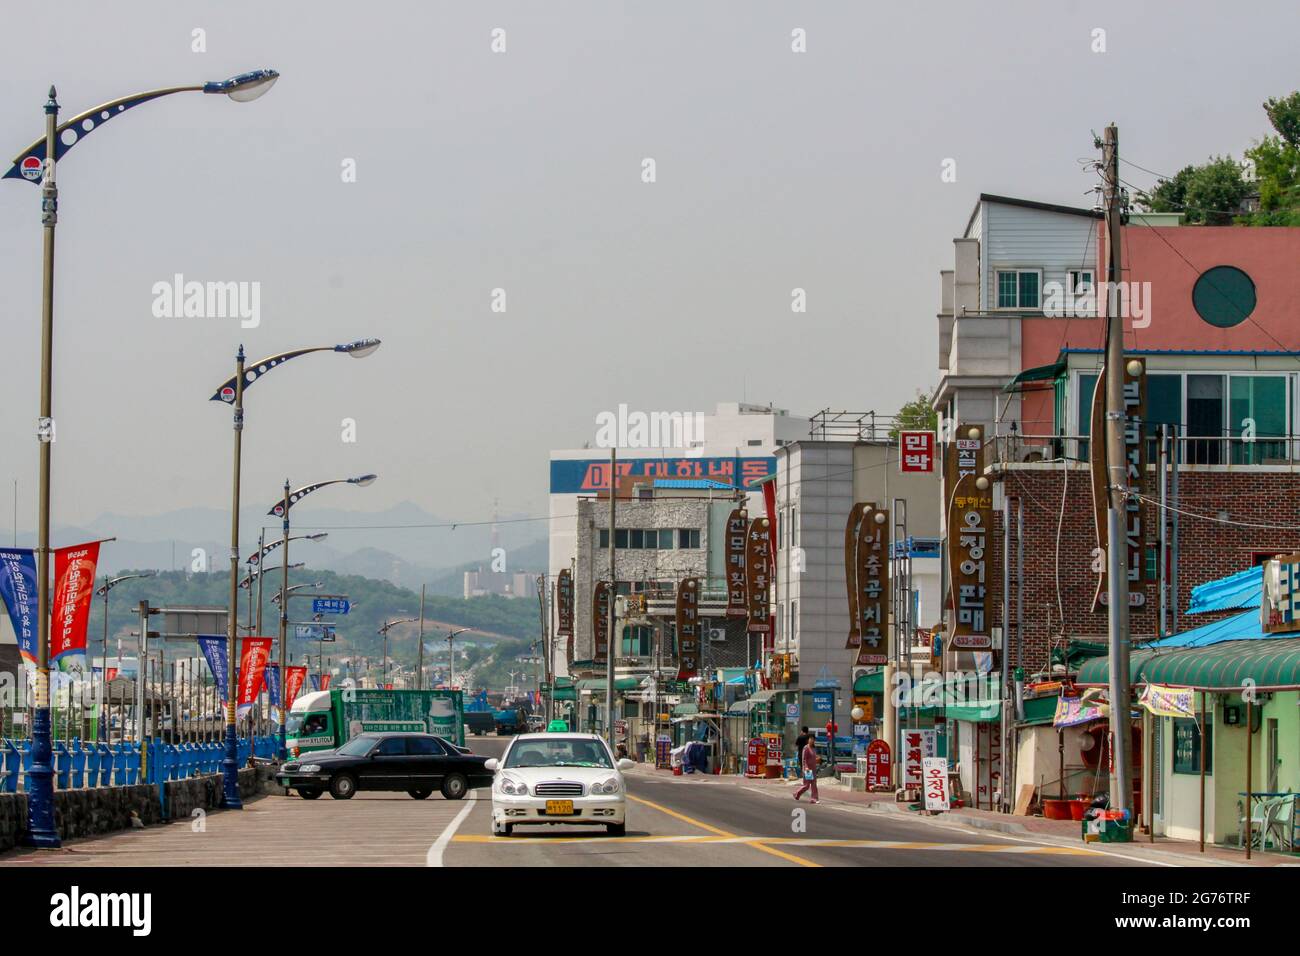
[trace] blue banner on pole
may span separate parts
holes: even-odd
[[[0,549],[0,597],[6,605],[18,643],[21,656],[26,661],[34,665],[37,659],[37,585],[34,552],[30,549]]]
[[[311,674],[309,678],[312,691],[317,693],[320,689],[320,674]]]
[[[265,669],[265,682],[267,689],[270,707],[278,708],[280,703],[280,675],[278,663],[269,663]]]
[[[228,701],[228,640],[227,636],[199,635],[196,641],[214,677],[222,702]]]

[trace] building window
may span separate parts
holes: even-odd
[[[698,549],[700,546],[700,529],[678,529],[678,547],[685,549]]]
[[[672,549],[674,545],[673,541],[674,537],[672,529],[659,529],[657,533],[658,535],[658,548],[661,550],[668,550]]]
[[[788,646],[793,649],[797,645],[798,633],[797,600],[792,599],[790,602],[790,623],[788,631]]]
[[[996,274],[997,278],[997,309],[1020,309],[1037,310],[1041,308],[1041,270],[998,270]]]
[[[797,506],[791,506],[791,547],[795,548],[799,547],[800,532]]]
[[[599,532],[599,537],[598,550],[608,550],[609,544],[609,534],[608,529],[601,529]]]
[[[628,547],[631,549],[643,549],[645,545],[644,542],[645,535],[643,529],[628,529],[629,539]]]
[[[1231,266],[1216,266],[1201,274],[1194,285],[1192,295],[1193,304],[1199,316],[1207,323],[1218,328],[1232,328],[1248,318],[1256,306],[1256,292],[1253,280],[1243,271]]]
[[[624,628],[622,640],[622,657],[647,657],[651,655],[652,639],[652,628],[642,625],[637,625]]]
[[[762,444],[761,439],[751,439],[747,441],[747,446],[761,446]]]
[[[615,549],[627,549],[629,546],[629,529],[616,529],[615,534]]]

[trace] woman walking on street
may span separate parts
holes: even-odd
[[[816,773],[819,762],[819,758],[815,748],[813,739],[809,738],[803,748],[800,758],[800,764],[802,768],[803,784],[794,794],[794,798],[797,802],[805,792],[811,790],[812,798],[810,802],[814,804],[819,802]]]

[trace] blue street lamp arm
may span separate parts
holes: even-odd
[[[258,95],[271,87],[279,75],[275,70],[258,70],[225,80],[196,85],[164,88],[134,94],[107,102],[78,114],[56,127],[54,160],[60,161],[69,150],[93,131],[111,119],[134,107],[168,95],[184,92],[224,93],[236,100],[251,94]],[[46,157],[46,140],[44,135],[16,156],[10,168],[1,178],[25,179],[38,185],[41,180]]]
[[[244,387],[245,392],[256,381],[272,369],[298,356],[323,351],[332,351],[351,355],[358,358],[367,356],[375,351],[381,343],[379,339],[367,338],[352,342],[330,346],[312,347],[292,350],[276,354],[246,365]],[[210,401],[218,401],[228,404],[234,404],[236,379],[232,374],[210,397]]]

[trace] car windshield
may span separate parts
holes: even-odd
[[[589,738],[554,737],[546,739],[530,739],[517,741],[511,748],[505,763],[505,768],[548,767],[585,767],[613,769],[608,753],[601,742]]]
[[[367,754],[379,738],[367,735],[361,735],[351,740],[338,749],[337,753],[341,755],[350,756],[362,756]]]
[[[308,713],[291,711],[288,715],[286,721],[286,735],[291,736],[307,736],[326,732],[328,725],[328,713]]]

